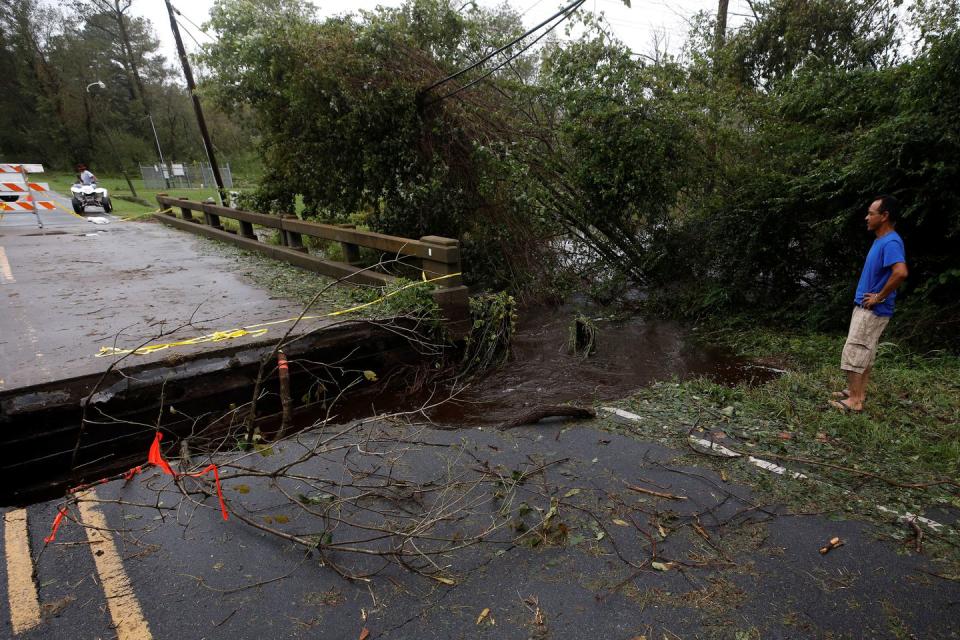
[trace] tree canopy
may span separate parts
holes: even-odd
[[[53,168],[69,168],[79,161],[108,170],[138,162],[152,164],[157,161],[156,147],[148,115],[152,118],[168,161],[202,159],[203,153],[187,93],[180,80],[179,69],[172,67],[160,52],[154,25],[132,13],[133,0],[81,0],[68,6],[32,0],[6,0],[0,4],[0,49],[4,86],[0,94],[0,154],[5,160],[41,162]],[[219,148],[228,153],[238,153],[250,144],[248,135],[238,140],[238,126],[215,111],[210,115],[217,125]]]
[[[264,170],[248,206],[288,214],[302,202],[302,215],[361,224],[405,237],[439,233],[461,240],[471,286],[508,288],[534,299],[557,298],[584,287],[604,301],[621,297],[628,288],[642,288],[647,306],[687,317],[713,316],[836,327],[843,319],[870,238],[861,219],[874,196],[893,193],[906,205],[901,225],[912,273],[902,297],[903,329],[931,342],[956,344],[960,317],[960,263],[957,258],[960,59],[957,0],[751,0],[752,17],[718,37],[716,15],[698,14],[681,54],[634,52],[610,35],[603,18],[577,4],[551,26],[525,38],[521,17],[506,4],[494,9],[443,0],[407,0],[401,6],[324,19],[293,0],[217,0],[206,28],[214,37],[200,56],[203,98],[215,106],[213,134],[237,150],[255,148]],[[10,91],[0,92],[0,149],[49,161],[52,152],[75,159],[104,153],[97,131],[114,130],[129,157],[151,157],[144,114],[159,117],[164,143],[187,155],[199,150],[187,132],[186,95],[158,50],[150,25],[128,15],[129,0],[85,0],[77,10],[55,10],[32,0],[11,0],[1,5],[0,58],[12,70]],[[84,88],[98,78],[108,87],[95,95]],[[40,133],[25,131],[26,120],[40,123]]]

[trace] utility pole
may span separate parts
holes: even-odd
[[[179,56],[193,104],[206,153],[216,182],[221,206],[228,202],[226,192],[207,128],[200,101],[196,94],[194,80],[175,17],[174,10],[169,0],[165,0]]]
[[[717,17],[717,21],[715,37],[715,50],[717,55],[724,45],[725,43],[725,38],[729,0],[719,0]]]

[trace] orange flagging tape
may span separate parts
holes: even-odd
[[[160,442],[162,439],[162,435],[159,431],[155,434],[155,438],[149,450],[148,457],[148,463],[157,466],[167,474],[176,477],[176,474],[162,456],[160,449]]]
[[[148,463],[158,467],[165,473],[175,478],[181,475],[185,475],[189,477],[200,477],[212,471],[219,502],[223,519],[227,521],[229,517],[221,487],[219,475],[217,466],[212,463],[198,472],[187,474],[177,474],[164,459],[160,450],[160,442],[162,439],[162,433],[158,431],[152,444],[148,456]]]
[[[57,532],[67,512],[66,506],[62,506],[58,512],[53,523],[52,528],[50,535],[44,538],[44,544],[48,544],[54,540]]]
[[[221,486],[219,474],[217,466],[212,463],[198,472],[187,474],[179,474],[173,470],[163,457],[160,448],[160,442],[162,438],[162,433],[157,431],[148,453],[148,465],[152,465],[157,467],[166,474],[175,477],[186,475],[188,477],[200,477],[212,472],[223,520],[228,520],[229,516]],[[66,493],[73,494],[91,487],[106,483],[112,480],[121,478],[129,480],[143,471],[143,466],[136,466],[121,474],[72,488]],[[44,539],[44,543],[48,544],[54,540],[57,532],[67,512],[67,508],[64,504],[60,509],[53,523],[50,535]]]

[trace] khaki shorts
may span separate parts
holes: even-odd
[[[841,370],[862,373],[872,366],[875,361],[878,341],[890,318],[882,316],[878,316],[871,311],[860,307],[855,307],[852,316],[848,336],[842,352],[841,363]]]

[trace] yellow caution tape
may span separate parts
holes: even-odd
[[[78,218],[86,220],[85,217],[71,210],[69,210],[59,204],[55,202],[56,207],[62,211],[71,215]]]
[[[264,335],[268,331],[267,327],[303,320],[312,320],[338,316],[352,313],[379,303],[409,288],[460,276],[461,272],[445,275],[430,279],[426,279],[426,274],[422,271],[422,280],[409,283],[372,301],[346,309],[319,315],[314,315],[290,318],[260,323],[236,329],[215,332],[205,335],[174,342],[141,346],[135,349],[121,349],[110,347],[101,347],[95,357],[117,356],[130,354],[139,355],[147,355],[170,348],[213,342],[218,342],[248,336],[258,337]]]
[[[154,211],[141,213],[123,218],[120,219],[120,221],[124,221],[138,220],[142,218],[156,214],[165,214],[173,211],[173,207],[169,207],[165,209],[158,209]]]

